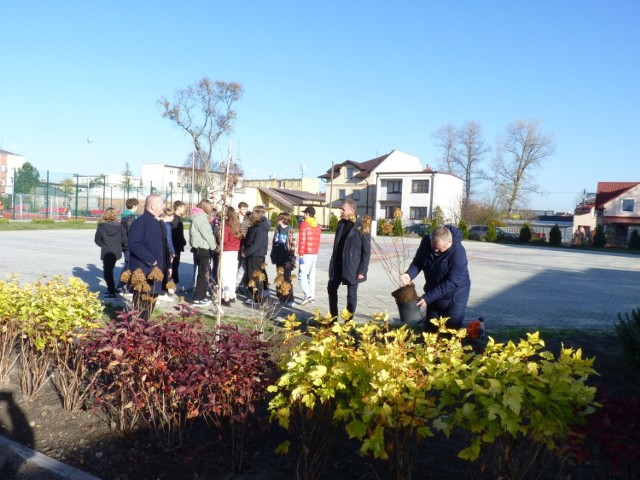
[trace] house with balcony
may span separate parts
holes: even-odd
[[[419,223],[432,220],[435,208],[439,207],[443,213],[446,223],[458,223],[460,219],[461,203],[463,192],[463,180],[453,174],[436,172],[428,168],[409,172],[405,171],[393,171],[376,173],[376,187],[375,216],[376,220],[393,218],[393,211],[398,208],[403,212],[402,220],[404,225]]]
[[[598,182],[595,203],[595,209],[597,217],[597,225],[603,225],[606,235],[614,239],[615,244],[619,246],[626,246],[633,230],[640,230],[640,182]]]
[[[419,171],[423,169],[422,165],[418,157],[401,152],[393,149],[390,153],[362,162],[348,160],[332,166],[327,172],[318,178],[326,182],[326,195],[328,207],[327,216],[331,213],[338,215],[338,210],[343,199],[350,198],[357,202],[359,215],[370,215],[376,220],[377,204],[377,175],[386,172],[406,173]],[[324,224],[328,224],[328,217],[319,221]]]

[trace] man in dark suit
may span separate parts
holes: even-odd
[[[162,293],[162,278],[169,278],[171,274],[171,260],[165,230],[160,217],[164,211],[165,206],[160,195],[153,194],[148,196],[145,201],[145,212],[133,222],[129,230],[129,245],[130,255],[129,268],[134,275],[139,269],[146,279],[148,287],[137,285],[132,281],[134,308],[140,311],[140,316],[148,319],[153,309],[157,296]]]
[[[330,316],[337,319],[338,313],[338,288],[342,284],[347,286],[347,303],[346,308],[352,316],[356,311],[358,285],[366,281],[371,251],[371,245],[370,232],[363,230],[362,220],[357,215],[357,204],[351,199],[344,200],[340,209],[341,217],[337,227],[332,255],[329,268],[329,279],[327,288],[329,301]]]

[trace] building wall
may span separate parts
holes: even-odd
[[[412,219],[412,209],[426,208],[426,218],[431,219],[435,208],[439,206],[443,212],[447,223],[457,223],[460,215],[460,201],[463,190],[463,183],[461,179],[452,175],[432,172],[415,172],[388,172],[377,175],[377,198],[375,212],[375,219],[391,218],[391,212],[394,207],[398,207],[403,211],[403,224],[419,223],[422,219],[421,215],[413,214],[417,217]],[[428,181],[428,191],[416,193],[412,192],[413,181]],[[401,193],[389,193],[389,182],[401,182]],[[397,183],[390,188],[395,189]]]
[[[14,168],[17,170],[23,166],[26,161],[26,157],[8,152],[4,151],[0,151],[0,194],[7,195],[13,195],[13,188]]]
[[[252,180],[244,179],[242,181],[242,185],[249,187],[262,187],[311,192],[316,193],[320,193],[320,180],[317,178],[303,177],[305,178],[295,178],[279,179],[275,178],[265,179],[250,179]]]

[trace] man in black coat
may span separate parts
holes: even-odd
[[[160,217],[164,211],[164,202],[159,195],[153,194],[148,196],[145,201],[145,212],[133,222],[129,230],[129,245],[130,255],[129,268],[133,274],[139,268],[146,278],[156,266],[165,278],[169,278],[171,274],[171,260],[164,226]],[[162,293],[162,279],[158,280],[149,280],[150,290],[148,294],[151,300],[145,302],[145,296],[136,290],[134,285],[134,307],[141,309],[141,316],[148,317],[153,309],[156,296]]]
[[[357,300],[357,291],[359,283],[366,281],[371,252],[371,245],[370,232],[364,232],[362,228],[362,220],[357,217],[357,204],[351,199],[344,200],[340,209],[341,217],[337,227],[332,255],[329,268],[329,279],[327,287],[330,315],[334,318],[338,316],[338,289],[341,284],[347,285],[347,309],[352,315],[356,312]]]
[[[429,320],[441,317],[448,317],[447,326],[451,328],[461,328],[469,298],[471,285],[466,252],[462,244],[462,234],[459,229],[450,226],[436,228],[431,235],[423,237],[416,254],[406,273],[400,277],[400,282],[404,285],[416,278],[420,271],[424,272],[425,280],[424,293],[417,305],[420,306],[427,305],[427,310],[425,330],[434,331],[435,327]]]

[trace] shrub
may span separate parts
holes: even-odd
[[[595,390],[584,383],[593,372],[593,359],[582,359],[581,350],[563,349],[556,360],[552,353],[541,350],[544,344],[536,332],[518,343],[496,344],[491,338],[484,353],[477,355],[461,345],[467,330],[447,330],[444,319],[439,319],[439,332],[419,337],[404,326],[394,332],[387,329],[388,314],[373,316],[385,325],[370,323],[356,327],[352,322],[328,324],[317,315],[321,328],[308,330],[312,339],[295,344],[281,362],[283,374],[269,390],[276,394],[269,406],[272,416],[298,440],[299,478],[317,478],[335,431],[343,427],[349,436],[361,442],[360,452],[389,461],[392,478],[408,478],[411,473],[411,453],[420,440],[439,429],[448,435],[457,430],[466,434],[471,443],[459,453],[459,457],[471,461],[478,460],[483,449],[490,451],[483,458],[494,458],[496,463],[489,465],[491,478],[522,478],[531,465],[542,466],[549,453],[559,456],[572,427],[583,423],[586,415],[593,411]],[[291,445],[286,441],[283,450]]]
[[[17,317],[18,313],[17,307],[19,304],[18,298],[21,293],[20,286],[15,275],[11,279],[5,282],[0,280],[0,385],[4,384],[9,377],[10,372],[17,359],[14,353],[20,333],[19,325]]]
[[[31,222],[32,224],[51,225],[55,224],[55,221],[52,219],[32,219]]]
[[[640,234],[637,230],[633,230],[630,237],[628,245],[628,248],[631,249],[636,250],[640,250]]]
[[[20,346],[21,382],[22,391],[26,398],[33,399],[45,383],[49,375],[49,367],[63,365],[68,361],[66,345],[75,343],[88,331],[98,326],[97,321],[101,315],[103,307],[96,294],[89,291],[88,286],[78,278],[71,277],[66,284],[59,275],[45,283],[39,280],[20,289],[15,299],[16,316],[21,336]],[[67,378],[56,378],[56,381],[64,382]]]
[[[485,241],[490,242],[496,242],[497,238],[497,233],[496,224],[493,222],[491,222],[488,227],[488,229],[485,237]]]
[[[331,213],[329,223],[329,230],[332,232],[336,232],[339,219],[338,218],[334,213]]]
[[[388,223],[387,219],[383,218],[379,220],[378,219],[376,232],[378,236],[386,235],[385,230],[386,232],[386,227]]]
[[[404,228],[402,224],[402,219],[400,218],[396,218],[393,222],[393,228],[392,232],[394,236],[403,236],[404,234]]]
[[[631,316],[627,312],[624,318],[618,313],[618,323],[615,324],[615,330],[630,371],[636,379],[640,377],[638,373],[640,370],[640,309],[636,309],[631,311]]]
[[[553,246],[560,246],[562,242],[562,233],[559,227],[556,223],[550,230],[549,235],[549,244]]]
[[[519,239],[520,243],[527,243],[531,241],[532,237],[532,233],[530,228],[528,224],[526,223],[524,224],[523,224],[520,230]]]
[[[593,245],[596,247],[601,248],[605,247],[606,243],[606,237],[604,231],[604,229],[602,225],[597,225],[595,231],[593,242]]]
[[[270,216],[270,220],[271,228],[275,228],[276,227],[278,223],[277,220],[278,216],[278,212],[274,211],[273,211]]]
[[[463,220],[461,220],[458,225],[458,227],[462,234],[464,240],[468,239],[468,227],[467,223]]]
[[[256,404],[264,398],[267,385],[266,373],[270,367],[264,344],[253,334],[244,334],[231,327],[222,327],[217,336],[205,330],[199,321],[191,321],[193,313],[189,308],[182,308],[179,320],[169,314],[163,315],[158,323],[140,318],[133,312],[125,313],[95,333],[81,348],[84,364],[97,376],[92,388],[94,407],[104,413],[120,431],[130,431],[141,419],[154,433],[165,450],[181,444],[189,423],[197,417],[214,420],[231,452],[232,468],[237,471],[242,465],[246,427],[255,411]]]

